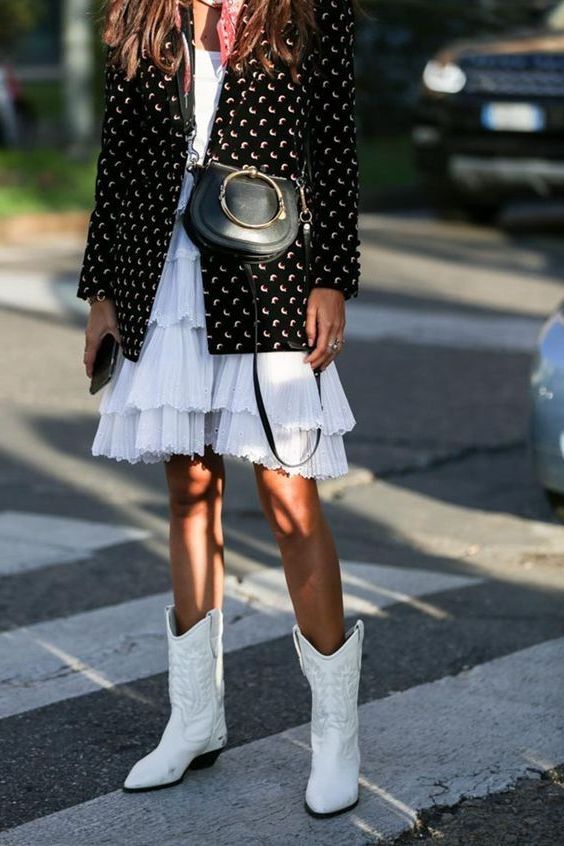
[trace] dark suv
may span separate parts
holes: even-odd
[[[510,196],[564,196],[564,2],[559,2],[536,29],[483,40],[455,44],[441,51],[426,65],[412,136],[418,168],[436,204],[444,208],[458,207],[480,216],[496,210],[502,201]]]

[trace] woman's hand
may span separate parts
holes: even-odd
[[[311,365],[313,369],[320,367],[322,371],[335,357],[341,350],[344,342],[345,312],[345,301],[344,296],[340,291],[326,288],[313,288],[310,292],[307,305],[306,330],[309,345],[314,347],[303,360]],[[336,341],[340,342],[338,348],[332,349],[328,346]]]
[[[90,312],[85,332],[85,347],[83,360],[85,365],[87,377],[91,378],[95,359],[97,351],[104,336],[108,333],[112,334],[117,341],[121,343],[118,329],[115,305],[112,299],[106,299],[92,303],[90,308]]]

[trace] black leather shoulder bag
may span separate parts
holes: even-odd
[[[211,160],[204,166],[198,162],[198,155],[191,145],[196,134],[194,88],[193,82],[188,93],[183,88],[184,59],[177,71],[178,95],[188,147],[187,169],[193,173],[194,182],[182,220],[188,236],[202,249],[229,255],[241,262],[253,300],[254,318],[253,382],[257,405],[267,440],[274,455],[284,466],[299,467],[311,458],[319,445],[321,428],[317,429],[315,443],[311,453],[298,463],[287,463],[278,453],[260,388],[257,363],[258,317],[257,291],[252,271],[252,264],[272,261],[283,255],[296,238],[301,223],[304,243],[306,291],[310,291],[312,216],[307,206],[304,189],[306,166],[311,180],[311,165],[306,133],[306,157],[298,180],[267,174],[251,164],[239,168]],[[192,71],[195,67],[195,56],[192,35],[191,9],[182,9],[183,28],[188,47]],[[314,372],[321,402],[321,371],[318,367]],[[289,342],[289,346],[306,350]]]

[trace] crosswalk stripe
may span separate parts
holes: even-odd
[[[362,705],[359,709],[362,758],[360,803],[350,813],[327,820],[314,820],[303,811],[303,796],[310,760],[309,723],[224,752],[213,769],[190,773],[181,785],[155,793],[126,794],[119,790],[14,828],[0,835],[1,846],[28,846],[38,842],[68,846],[97,846],[126,842],[132,846],[214,843],[214,846],[312,844],[319,846],[360,846],[383,836],[394,837],[411,826],[418,812],[435,804],[454,805],[462,796],[479,797],[511,787],[520,776],[551,768],[564,761],[564,722],[561,705],[563,690],[562,677],[554,670],[564,662],[564,639],[560,637],[475,667],[467,671]]]
[[[78,307],[71,303],[68,296],[71,290],[71,284],[66,282],[58,282],[50,273],[34,272],[29,271],[24,273],[4,270],[0,272],[0,305],[29,311],[50,314],[60,314],[62,306],[67,313],[77,313],[79,309],[84,313],[84,304],[80,301]]]
[[[374,341],[389,339],[401,340],[417,345],[467,349],[504,350],[515,352],[529,352],[534,349],[543,321],[535,318],[516,316],[469,315],[456,312],[435,312],[431,310],[398,308],[384,305],[347,305],[347,336],[352,339]]]
[[[168,665],[163,606],[173,600],[168,592],[4,632],[0,636],[0,719],[62,700],[163,672]],[[434,618],[441,618],[446,613],[422,596],[480,584],[481,579],[422,570],[389,567],[362,562],[342,561],[341,568],[346,614],[379,615],[386,606],[403,602]],[[295,619],[282,568],[267,568],[250,573],[240,580],[231,574],[226,576],[224,609],[225,617],[225,652],[233,651],[289,634]]]
[[[129,541],[145,539],[149,535],[148,531],[132,527],[43,514],[30,513],[21,511],[1,511],[0,516],[0,576],[17,574],[56,564],[72,563],[80,561],[90,556],[93,551]]]

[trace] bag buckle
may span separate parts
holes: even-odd
[[[271,177],[260,171],[255,165],[243,165],[242,169],[233,171],[223,179],[219,191],[219,199],[221,207],[226,216],[234,223],[245,228],[254,229],[262,229],[271,226],[277,219],[286,219],[286,210],[283,196],[279,187]],[[229,208],[226,199],[226,188],[230,181],[242,177],[248,177],[261,180],[267,183],[275,191],[277,202],[277,210],[270,220],[263,223],[254,224],[240,220]]]

